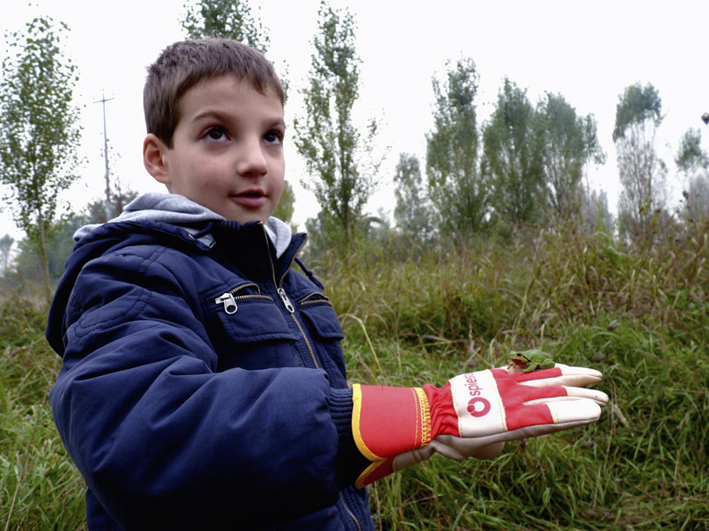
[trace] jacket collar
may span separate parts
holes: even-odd
[[[185,233],[187,238],[198,242],[206,248],[211,248],[215,243],[214,237],[207,231],[202,229],[211,222],[226,222],[224,217],[185,197],[177,194],[159,193],[148,193],[140,196],[126,206],[121,215],[109,221],[108,224],[129,222],[134,224],[151,225],[155,222],[179,227]],[[292,231],[289,225],[272,216],[263,224],[278,257],[282,255],[290,245],[292,236]],[[82,226],[74,235],[74,239],[78,242],[91,234],[103,225],[97,224]]]

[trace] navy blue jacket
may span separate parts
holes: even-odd
[[[87,482],[87,516],[90,530],[222,530],[258,529],[373,530],[366,491],[354,489],[350,484],[367,463],[355,449],[351,434],[351,401],[340,344],[343,330],[317,279],[292,269],[296,255],[305,243],[305,235],[296,234],[279,258],[263,224],[210,221],[183,227],[159,221],[127,221],[104,224],[87,233],[75,246],[50,311],[46,337],[64,362],[50,398],[55,421],[68,452]]]

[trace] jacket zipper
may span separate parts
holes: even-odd
[[[284,306],[292,317],[303,337],[316,369],[319,367],[314,351],[307,336],[295,314],[295,310],[286,293],[282,286],[283,281],[288,272],[292,267],[295,258],[305,244],[304,242],[293,256],[291,262],[286,269],[279,282],[276,279],[275,268],[270,251],[270,245],[268,235],[264,225],[263,230],[266,239],[266,243],[274,284]],[[352,519],[359,531],[362,530],[361,524],[356,516],[347,503],[345,499],[342,491],[339,491],[339,497],[346,512]]]
[[[314,292],[299,300],[298,303],[299,305],[320,304],[326,304],[331,306],[329,299],[323,294],[319,292]],[[313,297],[319,297],[313,301],[312,299]]]
[[[356,516],[350,508],[347,503],[345,499],[342,491],[339,492],[339,497],[346,512],[352,519],[354,522],[356,526],[359,531],[362,529],[357,517]]]
[[[295,258],[305,244],[303,243],[297,251],[293,254],[293,258],[281,278],[279,283],[276,278],[275,267],[270,251],[270,247],[269,238],[264,225],[262,224],[263,232],[266,242],[267,253],[269,258],[274,286],[285,308],[291,316],[293,320],[300,332],[305,342],[315,368],[320,368],[313,348],[301,324],[295,314],[295,309],[282,285],[284,279],[288,272],[292,267]]]
[[[236,293],[241,290],[247,287],[259,287],[254,283],[247,283],[239,286],[221,295],[214,300],[215,304],[219,304],[223,305],[224,311],[229,315],[235,314],[238,310],[237,300],[241,300],[249,298],[262,298],[271,300],[271,298],[264,295],[251,295],[237,296]]]

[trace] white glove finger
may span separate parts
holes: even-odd
[[[552,424],[531,426],[507,432],[500,437],[499,440],[506,441],[511,441],[542,436],[574,428],[583,426],[592,422],[592,421],[584,421],[570,422],[563,424]]]
[[[554,369],[548,369],[526,373],[520,377],[519,383],[525,385],[533,387],[552,386],[569,386],[580,387],[593,384],[602,380],[602,373],[596,370],[590,368],[569,366],[562,364],[556,364]],[[560,376],[557,371],[561,371]]]
[[[589,399],[594,401],[600,406],[605,406],[609,400],[608,394],[594,389],[588,389],[580,387],[564,387],[567,393],[567,396],[562,396],[536,399],[525,402],[525,405],[530,405],[562,401],[570,401],[580,399]]]
[[[532,408],[546,408],[552,419],[553,423],[545,423],[533,424],[508,431],[501,434],[496,440],[501,441],[515,440],[526,437],[534,437],[582,426],[597,421],[601,414],[601,407],[593,400],[582,398],[577,398],[570,400],[561,400],[543,404],[526,406],[530,409],[529,419],[536,417],[539,411],[534,412]]]
[[[575,400],[558,401],[545,404],[549,409],[555,424],[553,425],[562,426],[571,424],[578,425],[579,422],[584,423],[588,423],[597,421],[601,414],[601,407],[596,401],[592,399],[579,398]]]
[[[490,447],[494,447],[494,445],[517,440],[541,436],[585,425],[589,422],[579,422],[575,424],[569,424],[561,426],[552,424],[531,426],[514,430],[481,437],[476,437],[472,439],[443,435],[437,438],[449,437],[453,440],[446,442],[446,445],[454,449],[460,455],[464,455],[480,448]],[[464,446],[457,440],[461,441],[470,442],[469,447]]]
[[[546,404],[555,420],[555,424],[541,424],[529,426],[477,439],[480,444],[488,445],[497,442],[518,440],[524,438],[536,437],[586,425],[598,420],[601,413],[601,408],[594,400],[578,399],[571,401],[562,401]]]

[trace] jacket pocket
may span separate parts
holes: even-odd
[[[331,385],[335,388],[342,388],[347,387],[344,360],[340,341],[345,338],[335,310],[325,296],[319,293],[314,293],[298,300],[297,307],[308,331],[312,338],[317,355],[323,366],[330,376]]]
[[[210,297],[209,306],[214,325],[212,329],[213,343],[218,355],[218,371],[236,368],[253,370],[303,365],[294,346],[297,336],[271,296],[261,294],[256,284],[245,282],[224,293]]]
[[[318,337],[330,340],[342,340],[344,335],[335,310],[326,298],[316,298],[310,296],[299,301],[299,306],[308,324],[315,332]]]

